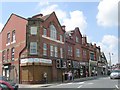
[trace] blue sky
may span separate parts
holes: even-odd
[[[4,25],[8,19],[11,14],[14,13],[23,17],[27,18],[32,16],[36,14],[43,13],[43,15],[48,14],[54,10],[56,13],[61,24],[61,25],[65,24],[68,32],[71,29],[75,29],[73,28],[78,27],[82,30],[79,31],[83,32],[81,33],[87,35],[88,39],[89,42],[93,42],[97,43],[97,46],[100,45],[102,49],[102,51],[104,51],[109,62],[109,58],[108,54],[109,52],[114,53],[112,57],[113,61],[112,60],[113,64],[118,62],[117,54],[118,56],[117,47],[117,42],[118,32],[116,22],[116,16],[113,15],[113,13],[115,14],[116,13],[117,15],[117,12],[115,12],[115,7],[112,5],[115,5],[117,3],[113,4],[114,0],[110,0],[111,4],[105,2],[108,0],[103,0],[103,3],[102,1],[100,2],[41,2],[43,3],[37,2],[4,2],[0,3],[1,5],[2,3],[2,14],[0,14],[0,17],[3,17],[0,20],[1,25]],[[105,4],[109,5],[108,6],[108,8],[105,7]],[[117,1],[119,0],[115,0]],[[97,17],[98,15],[98,19]]]

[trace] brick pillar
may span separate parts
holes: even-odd
[[[57,70],[55,62],[55,60],[53,60],[52,71],[52,81],[54,81],[52,82],[57,81]]]

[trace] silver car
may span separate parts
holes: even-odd
[[[110,75],[110,78],[113,79],[120,79],[120,70],[113,70]]]

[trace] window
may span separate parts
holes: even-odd
[[[44,28],[43,31],[43,35],[46,36],[47,36],[47,29]]]
[[[60,48],[60,57],[63,58],[63,48]]]
[[[47,44],[45,43],[43,43],[43,55],[47,55]]]
[[[70,46],[68,46],[68,55],[71,56],[72,56],[72,47]]]
[[[54,25],[50,25],[50,38],[51,38],[55,40],[57,40],[57,31]]]
[[[58,49],[56,45],[55,48],[55,57],[58,57]]]
[[[92,51],[90,54],[90,59],[93,60],[94,60],[94,53]]]
[[[61,34],[60,37],[60,42],[64,41],[61,39],[63,39]]]
[[[30,42],[30,54],[37,54],[37,42]]]
[[[86,50],[83,50],[83,56],[85,59],[86,55]]]
[[[76,42],[79,42],[77,35],[76,37]]]
[[[2,59],[4,63],[5,57],[5,51],[3,51],[2,54]]]
[[[53,56],[53,46],[51,44],[50,49],[50,56]]]
[[[70,47],[70,54],[72,57],[72,47]]]
[[[10,33],[8,33],[7,36],[7,44],[11,43],[10,42]]]
[[[15,42],[15,29],[12,33],[12,42]]]
[[[76,49],[76,57],[80,57],[80,50],[78,49]]]
[[[14,46],[11,50],[11,60],[14,61],[14,58],[15,50]]]
[[[37,27],[36,26],[32,26],[31,28],[30,26],[31,35],[36,35],[37,33]]]
[[[68,46],[68,55],[70,55],[70,46]]]
[[[9,48],[7,51],[7,61],[9,58]]]

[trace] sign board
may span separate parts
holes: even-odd
[[[38,58],[27,58],[25,59],[21,59],[20,63],[22,64],[25,63],[33,63],[33,62],[37,63],[48,64],[52,64],[52,60],[48,59]]]

